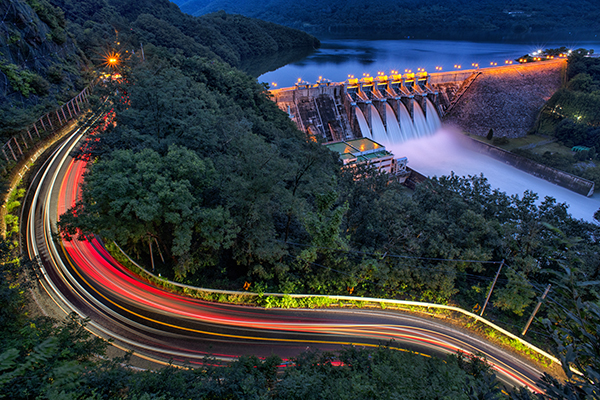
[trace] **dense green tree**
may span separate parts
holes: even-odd
[[[547,329],[552,335],[555,345],[555,353],[560,359],[567,380],[563,382],[547,374],[544,375],[545,391],[549,398],[571,400],[600,398],[600,307],[598,303],[598,289],[600,281],[590,281],[576,268],[569,267],[567,263],[563,263],[563,271],[557,271],[553,280],[554,287],[553,291],[559,299],[558,304],[552,305],[553,312],[543,321]]]
[[[169,256],[167,265],[178,266],[166,274],[182,279],[190,271],[211,265],[213,274],[224,269],[233,280],[255,276],[259,279],[290,281],[283,273],[289,269],[283,259],[291,256],[283,239],[295,239],[307,235],[301,220],[314,206],[315,193],[333,188],[337,165],[333,154],[315,143],[308,142],[289,120],[265,94],[265,88],[246,75],[219,61],[167,55],[149,48],[146,63],[123,71],[124,80],[112,82],[109,90],[116,112],[116,124],[100,135],[92,136],[78,155],[85,159],[100,157],[99,161],[90,165],[83,201],[66,217],[61,218],[61,226],[72,234],[79,226],[86,235],[95,232],[108,239],[115,239],[130,252],[148,255],[149,241],[156,239]],[[159,194],[175,190],[171,181],[189,177],[194,189],[188,197],[179,196],[178,219],[167,220],[168,207],[160,201],[153,203],[165,213],[140,214],[142,204],[151,202]],[[194,183],[182,162],[195,167],[196,161],[209,164],[212,176],[210,183]],[[128,184],[133,184],[135,176],[163,177],[167,183],[162,192],[140,183],[135,187],[122,184],[124,176]],[[168,157],[173,145],[185,147],[186,155],[177,160]],[[210,273],[186,277],[197,284],[197,279],[210,279]],[[107,189],[124,201],[114,201],[103,194]],[[212,226],[223,226],[213,232],[211,239],[205,237]],[[174,163],[171,168],[160,165],[168,159]],[[118,217],[123,212],[134,213],[126,218]],[[184,175],[174,175],[178,169],[184,170]],[[191,211],[184,215],[184,208]],[[127,209],[129,203],[136,205]]]
[[[571,156],[549,153],[539,156],[530,151],[522,150],[516,152],[536,161],[592,180],[600,184],[600,168],[593,164],[579,162],[597,158],[596,150],[600,145],[600,111],[600,61],[595,57],[588,57],[589,50],[577,49],[570,54],[567,66],[567,84],[553,95],[546,104],[540,116],[540,125],[546,134],[549,131],[562,143],[569,147],[578,146],[587,147],[594,150],[587,153],[581,152]]]
[[[0,238],[0,327],[4,332],[0,337],[0,348],[6,348],[11,345],[13,337],[10,333],[16,331],[23,322],[25,314],[25,300],[21,293],[24,289],[25,280],[21,275],[21,267],[15,244],[8,240]]]
[[[567,87],[569,90],[576,91],[585,92],[589,93],[600,90],[600,88],[598,85],[598,81],[595,81],[590,74],[586,73],[580,73],[575,76],[569,80]]]
[[[210,160],[202,160],[193,152],[181,147],[171,146],[164,157],[149,148],[136,153],[129,150],[113,151],[110,158],[93,164],[87,178],[83,201],[61,219],[61,227],[70,235],[77,234],[74,220],[84,236],[95,234],[128,246],[138,246],[148,244],[156,240],[168,256],[174,258],[176,276],[183,276],[199,267],[215,265],[218,260],[218,252],[231,246],[236,230],[227,211],[220,206],[210,207],[210,192],[215,184],[216,172]]]
[[[300,399],[387,399],[399,396],[404,399],[468,399],[472,384],[481,386],[479,393],[489,395],[485,398],[497,398],[494,393],[499,390],[484,390],[483,377],[486,373],[481,373],[477,377],[471,376],[461,368],[470,369],[471,360],[462,359],[460,367],[457,358],[451,358],[446,361],[434,358],[427,358],[385,347],[380,347],[373,350],[350,347],[344,349],[337,354],[313,352],[307,352],[294,359],[296,367],[286,369],[284,376],[277,386],[277,398]]]

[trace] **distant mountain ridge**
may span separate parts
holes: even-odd
[[[335,33],[346,34],[360,32],[395,35],[424,37],[474,35],[484,36],[519,37],[530,35],[564,35],[571,38],[578,34],[584,34],[591,39],[600,33],[600,3],[587,0],[576,0],[566,3],[561,0],[519,0],[508,2],[500,2],[492,0],[444,0],[413,1],[403,0],[394,1],[384,0],[308,0],[300,2],[289,0],[248,0],[244,1],[224,0],[174,0],[183,12],[193,15],[200,15],[221,10],[261,19],[304,30],[311,33]]]

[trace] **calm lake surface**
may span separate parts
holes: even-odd
[[[345,81],[350,74],[360,79],[365,72],[375,77],[379,71],[388,73],[395,69],[402,73],[406,70],[417,72],[418,68],[422,68],[431,73],[436,72],[436,67],[441,67],[443,71],[453,71],[455,65],[461,65],[462,69],[470,69],[475,62],[482,68],[492,64],[503,65],[506,60],[513,60],[540,49],[557,48],[563,46],[573,49],[581,48],[594,49],[596,53],[600,53],[600,42],[584,42],[520,43],[498,43],[430,40],[397,40],[335,39],[337,40],[322,40],[322,47],[304,59],[259,76],[258,81],[270,83],[276,83],[278,88],[292,86],[300,79],[314,84],[321,77],[336,82]]]
[[[365,73],[375,76],[380,72],[388,73],[392,70],[398,70],[402,73],[409,69],[416,73],[419,67],[431,73],[436,71],[436,67],[441,67],[443,71],[454,71],[454,65],[461,65],[463,69],[470,69],[475,62],[482,68],[493,63],[500,65],[537,50],[558,47],[594,49],[596,53],[600,53],[600,42],[502,43],[423,40],[367,40],[359,39],[339,40],[322,40],[322,47],[304,59],[260,76],[257,80],[282,87],[293,86],[299,79],[313,83],[321,77],[336,82],[346,80],[349,74],[359,78]],[[594,212],[600,208],[600,188],[596,188],[596,194],[590,198],[574,193],[470,150],[467,146],[462,146],[461,142],[442,132],[436,136],[392,146],[391,150],[398,157],[408,156],[410,167],[428,176],[448,175],[452,172],[462,176],[484,174],[492,185],[510,194],[522,195],[525,190],[537,191],[540,199],[550,196],[569,205],[569,211],[576,218],[592,221]]]

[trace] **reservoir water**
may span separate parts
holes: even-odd
[[[335,82],[344,81],[351,75],[361,79],[363,72],[375,77],[378,72],[390,73],[391,69],[403,73],[407,70],[417,71],[422,68],[431,73],[438,71],[436,67],[444,71],[452,71],[460,69],[471,69],[475,63],[482,69],[494,62],[501,66],[508,60],[514,60],[524,55],[542,49],[564,47],[572,49],[582,48],[595,50],[595,53],[600,53],[600,42],[506,43],[473,42],[429,40],[398,40],[337,39],[333,40],[323,40],[321,48],[302,60],[261,75],[258,80],[269,84],[276,83],[278,88],[292,86],[300,79],[314,84],[321,77]]]
[[[404,73],[405,69],[415,72],[421,67],[430,72],[436,72],[436,66],[443,71],[455,71],[460,64],[462,70],[472,68],[472,64],[477,64],[482,68],[491,64],[503,65],[506,60],[512,60],[540,49],[561,47],[593,49],[600,54],[600,42],[554,43],[491,43],[425,40],[374,40],[353,39],[349,40],[323,40],[321,49],[304,59],[260,76],[257,80],[271,84],[276,83],[278,87],[293,86],[298,79],[314,83],[321,78],[333,81],[345,81],[349,74],[359,78],[365,73],[376,76],[378,72],[390,73],[391,69]],[[469,149],[457,136],[443,131],[425,138],[413,140],[397,145],[388,146],[397,157],[408,157],[410,167],[428,176],[449,175],[452,171],[461,176],[484,174],[492,186],[510,194],[522,195],[525,190],[536,192],[542,201],[547,196],[553,197],[559,202],[568,204],[570,213],[576,218],[592,221],[594,212],[600,208],[600,188],[596,189],[597,193],[590,198],[575,193],[521,171]]]

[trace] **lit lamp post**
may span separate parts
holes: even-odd
[[[111,69],[116,69],[120,63],[121,62],[120,55],[119,53],[115,52],[111,52],[107,54],[106,54],[104,58],[104,63],[103,65]]]

